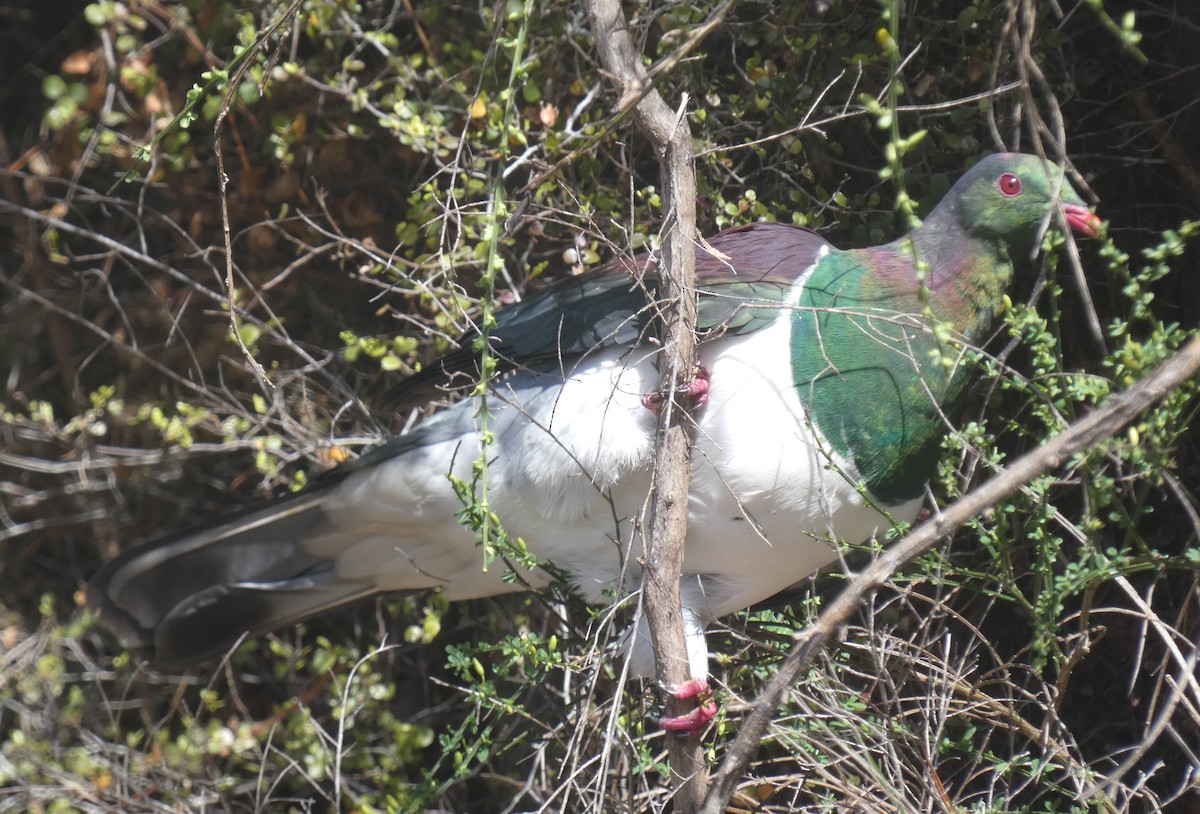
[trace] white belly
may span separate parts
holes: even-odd
[[[713,341],[702,347],[702,362],[711,374],[708,403],[698,408],[684,573],[704,577],[685,586],[685,601],[704,616],[717,617],[766,598],[835,560],[834,538],[858,544],[889,524],[882,514],[866,504],[844,462],[825,453],[814,438],[791,382],[786,319],[750,335]],[[579,363],[562,386],[546,387],[546,377],[518,376],[499,385],[500,397],[490,399],[495,444],[488,448],[489,504],[512,536],[522,538],[534,555],[574,575],[576,587],[586,599],[597,603],[619,584],[631,589],[640,582],[640,543],[633,532],[635,519],[647,509],[656,417],[641,404],[642,395],[656,388],[658,374],[645,352],[611,349]],[[472,406],[464,403],[445,419],[463,434],[413,451],[366,470],[346,485],[346,539],[369,523],[380,533],[340,552],[339,562],[358,576],[370,573],[384,590],[441,586],[452,599],[486,595],[520,588],[501,581],[503,565],[483,571],[483,556],[473,536],[452,519],[462,507],[445,474],[450,470],[467,483],[481,451]],[[900,520],[914,519],[920,500],[890,510]],[[337,536],[312,545],[317,552],[334,553]],[[535,571],[523,576],[535,584],[545,583],[545,575]]]

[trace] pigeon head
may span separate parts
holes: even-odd
[[[1098,233],[1100,220],[1086,205],[1060,168],[1033,155],[1000,152],[983,159],[960,179],[930,216],[934,220],[945,212],[958,221],[958,226],[974,237],[1007,243],[1016,256],[1032,254],[1043,224],[1056,208],[1061,209],[1070,228],[1090,238]]]

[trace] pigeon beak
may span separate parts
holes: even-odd
[[[1064,204],[1063,209],[1067,221],[1072,229],[1090,238],[1098,235],[1102,222],[1100,217],[1083,205],[1075,204]]]

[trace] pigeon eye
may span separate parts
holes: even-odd
[[[998,187],[1002,194],[1008,197],[1016,197],[1022,192],[1022,184],[1021,180],[1016,174],[1009,172],[1005,172],[998,178]]]

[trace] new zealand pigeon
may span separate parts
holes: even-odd
[[[694,409],[696,430],[682,594],[691,670],[698,685],[707,677],[706,622],[770,597],[835,560],[835,540],[858,544],[898,522],[915,520],[942,441],[958,414],[971,373],[960,348],[984,341],[1019,262],[1032,256],[1044,227],[1060,211],[1071,228],[1092,237],[1100,224],[1058,169],[1029,154],[997,154],[983,159],[961,178],[919,227],[892,244],[840,251],[812,230],[776,223],[758,223],[725,231],[697,248],[703,403]],[[239,514],[126,551],[104,567],[90,583],[89,600],[105,623],[161,666],[181,666],[225,651],[244,634],[260,634],[384,592],[440,589],[452,600],[489,596],[548,583],[548,574],[534,567],[507,581],[502,567],[485,568],[476,535],[458,523],[464,503],[447,474],[469,485],[475,460],[488,456],[487,503],[511,537],[568,576],[580,597],[597,604],[639,587],[641,547],[634,529],[650,489],[655,429],[656,345],[653,338],[656,259],[651,255],[609,265],[561,283],[499,312],[492,342],[503,371],[488,397],[490,445],[483,447],[476,402],[462,401],[297,493]],[[645,624],[630,634],[631,673],[653,676],[652,653]],[[440,375],[474,371],[476,356],[468,342],[436,367]]]

